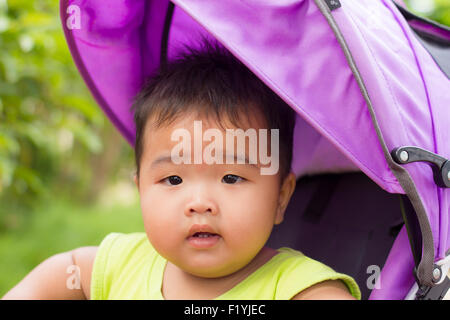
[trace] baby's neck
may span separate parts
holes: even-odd
[[[184,299],[195,300],[199,299],[206,300],[214,299],[230,290],[245,279],[268,261],[279,252],[275,250],[267,247],[264,247],[251,262],[241,269],[229,275],[218,278],[204,278],[195,276],[184,271],[168,261],[164,272],[162,288],[162,295],[167,300],[173,300]]]

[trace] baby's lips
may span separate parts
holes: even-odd
[[[216,230],[209,225],[205,224],[193,224],[189,230],[189,232],[187,238],[188,238],[195,235],[197,233],[208,233],[220,236],[216,231],[214,231]]]

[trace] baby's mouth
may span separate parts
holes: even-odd
[[[217,236],[219,237],[219,235],[215,233],[205,232],[196,232],[196,233],[191,236],[191,237],[198,238],[207,238]]]
[[[188,243],[194,248],[199,249],[207,249],[216,246],[221,238],[219,234],[215,232],[216,230],[212,227],[206,224],[201,225],[199,224],[195,224],[191,226],[187,239]]]
[[[203,250],[209,249],[214,247],[218,244],[221,237],[219,234],[208,232],[196,232],[187,238],[187,243],[188,241],[189,245],[196,249]]]
[[[198,238],[205,238],[217,236],[221,235],[217,234],[215,228],[214,228],[207,224],[193,224],[189,230],[187,238],[193,238],[191,237]]]

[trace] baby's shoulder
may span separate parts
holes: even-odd
[[[131,247],[135,247],[148,246],[149,242],[147,236],[145,232],[136,232],[128,233],[112,232],[105,237],[100,244],[100,249],[109,249],[113,247],[115,251],[123,248],[127,250]]]
[[[346,285],[340,280],[327,280],[322,282],[315,284],[303,290],[294,296],[291,300],[357,300],[349,291]]]
[[[95,259],[97,254],[98,248],[97,246],[87,246],[85,247],[80,247],[76,249],[72,250],[72,256],[74,264],[77,268],[75,271],[78,277],[84,294],[87,299],[90,299],[90,293],[91,279],[92,271]]]
[[[290,295],[289,299],[311,299],[315,300],[324,299],[360,299],[360,291],[358,286],[354,279],[348,275],[336,271],[331,267],[322,262],[305,255],[300,251],[286,247],[278,249],[278,263],[272,267],[275,268],[274,273],[278,274],[277,291]]]

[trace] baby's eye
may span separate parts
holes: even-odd
[[[234,184],[239,181],[241,181],[244,179],[236,175],[231,174],[227,174],[222,178],[222,182],[226,183],[227,184]]]
[[[163,181],[167,183],[165,184],[173,185],[177,185],[182,183],[182,179],[178,176],[174,175],[172,176],[170,176],[162,180]]]

